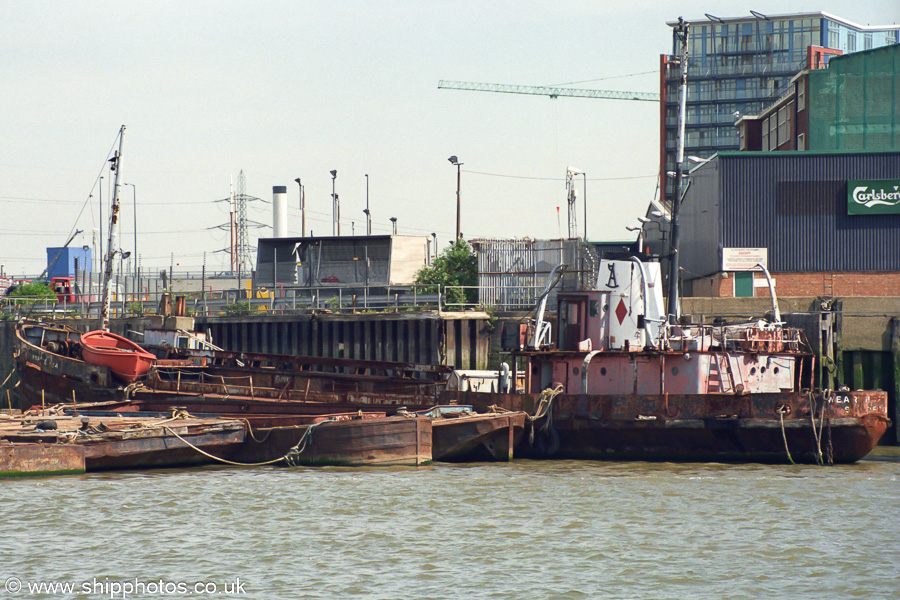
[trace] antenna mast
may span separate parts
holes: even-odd
[[[109,326],[110,281],[112,276],[114,255],[116,251],[113,247],[113,243],[115,235],[115,228],[118,220],[119,208],[119,192],[120,164],[125,126],[122,125],[119,132],[119,148],[109,161],[111,165],[110,169],[115,172],[110,220],[108,244],[103,285],[103,299],[101,309],[101,329],[108,332]]]
[[[680,266],[679,261],[679,238],[680,234],[678,218],[683,192],[683,173],[686,101],[687,89],[688,47],[689,24],[680,17],[675,31],[681,45],[680,60],[681,75],[679,89],[679,105],[677,129],[675,185],[675,194],[672,200],[671,219],[671,250],[667,315],[676,321],[680,316],[679,293]]]
[[[568,239],[574,239],[578,237],[577,226],[577,213],[576,206],[577,194],[574,181],[576,176],[582,173],[582,170],[569,166],[566,172],[566,182],[568,209]]]

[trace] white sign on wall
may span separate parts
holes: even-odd
[[[753,271],[758,263],[768,268],[767,259],[767,248],[723,248],[722,253],[722,271]]]

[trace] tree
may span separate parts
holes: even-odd
[[[478,299],[477,287],[477,257],[469,244],[464,239],[459,239],[435,258],[432,265],[423,267],[416,275],[415,284],[425,286],[435,286],[433,291],[438,292],[437,285],[442,289],[449,287],[446,291],[446,303],[459,303],[476,304]],[[466,289],[459,289],[452,286],[470,286]]]
[[[11,289],[8,293],[9,297],[29,298],[37,300],[43,298],[56,300],[56,295],[48,283],[44,282],[33,282],[27,283]]]

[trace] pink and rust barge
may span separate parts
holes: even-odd
[[[783,326],[773,297],[775,322],[760,321],[728,326],[673,325],[663,315],[659,263],[642,263],[637,257],[626,260],[603,260],[596,290],[558,293],[558,323],[554,344],[540,316],[528,346],[511,350],[512,381],[516,381],[516,367],[524,369],[525,381],[523,393],[468,393],[459,399],[480,409],[493,405],[532,413],[534,421],[530,442],[519,448],[516,455],[543,458],[617,459],[667,461],[713,461],[849,463],[868,455],[889,426],[886,391],[814,390],[814,357],[802,332]]]

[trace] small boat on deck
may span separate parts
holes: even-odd
[[[83,360],[90,364],[108,367],[115,376],[127,383],[131,383],[147,373],[156,361],[156,357],[131,340],[105,330],[97,330],[81,334],[81,352]]]

